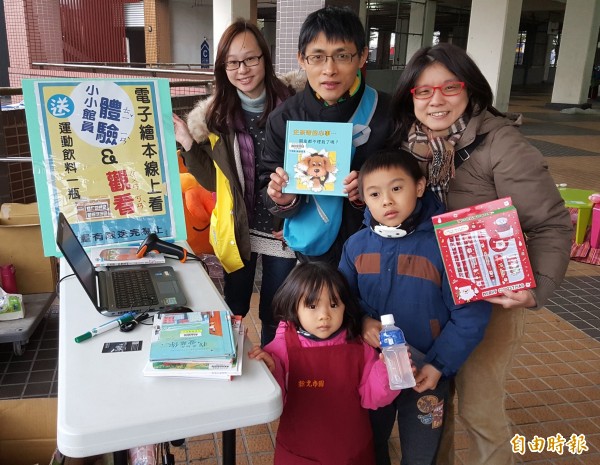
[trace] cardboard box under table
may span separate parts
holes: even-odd
[[[10,321],[0,321],[0,343],[13,343],[14,352],[18,355],[23,354],[23,347],[37,327],[54,298],[57,275],[55,258],[49,257],[44,257],[37,203],[26,204],[6,203],[0,207],[0,264],[13,264],[16,270],[16,279],[18,293],[23,295],[24,318]]]
[[[5,400],[0,401],[0,464],[15,465],[31,465],[36,464],[45,465],[49,463],[56,446],[57,422],[57,398],[44,398],[42,399]]]
[[[51,257],[44,257],[37,203],[24,204],[12,203],[4,203],[0,208],[0,264],[13,264],[16,270],[16,278],[18,293],[23,294],[29,294],[55,292],[55,288],[57,275],[56,270],[56,260]]]

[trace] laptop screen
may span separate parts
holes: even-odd
[[[62,212],[61,212],[58,219],[57,236],[56,243],[85,290],[88,294],[93,303],[97,304],[97,288],[95,268]]]

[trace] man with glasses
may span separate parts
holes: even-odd
[[[302,25],[299,36],[298,63],[308,76],[305,90],[290,98],[268,116],[265,148],[259,168],[260,184],[267,206],[274,215],[285,218],[284,235],[286,241],[301,261],[323,260],[338,266],[343,244],[348,237],[359,229],[363,218],[357,187],[357,178],[360,167],[370,154],[383,147],[392,130],[388,112],[390,98],[367,86],[361,70],[368,57],[365,30],[358,16],[350,8],[326,7],[310,14]],[[351,174],[343,181],[349,198],[297,195],[282,193],[282,189],[291,177],[283,170],[284,160],[286,123],[291,120],[298,121],[349,122],[354,123],[354,142],[355,150],[351,162]],[[311,212],[318,212],[314,221],[307,220]],[[364,120],[354,115],[359,113],[367,114]],[[361,132],[360,137],[356,137],[356,132]]]

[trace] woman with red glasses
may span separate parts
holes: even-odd
[[[465,51],[451,44],[441,43],[435,46],[422,48],[410,60],[400,78],[392,102],[395,129],[393,139],[395,146],[402,146],[421,162],[429,188],[438,194],[450,211],[510,196],[518,211],[537,285],[534,290],[504,291],[502,296],[487,299],[495,306],[483,340],[461,368],[455,379],[460,417],[469,434],[470,443],[465,465],[504,465],[515,463],[510,444],[511,434],[504,406],[505,382],[514,355],[522,340],[526,309],[540,309],[561,282],[568,266],[572,231],[570,218],[542,155],[518,130],[519,119],[505,115],[493,108],[493,92],[481,71]],[[452,464],[454,459],[452,406],[445,406],[447,424],[444,433],[445,437],[438,455],[438,464]],[[380,408],[378,415],[391,415]]]

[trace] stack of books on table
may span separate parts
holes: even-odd
[[[151,336],[149,361],[142,372],[146,376],[179,377],[232,380],[234,376],[242,375],[243,347],[245,330],[241,316],[236,316],[225,310],[160,314],[155,317]]]

